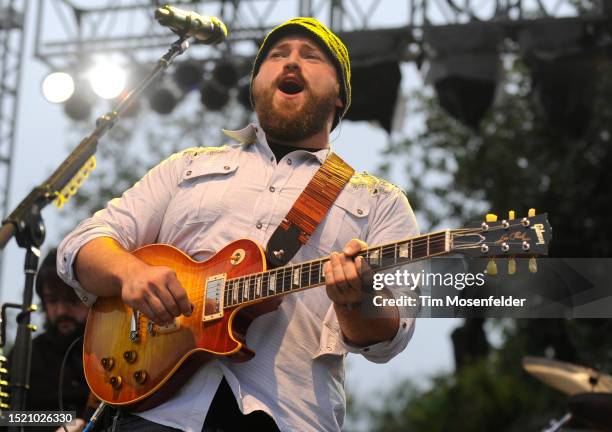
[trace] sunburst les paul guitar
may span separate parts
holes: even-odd
[[[135,251],[134,255],[151,265],[173,268],[195,307],[191,317],[179,316],[170,325],[157,326],[139,312],[126,306],[119,297],[99,298],[89,311],[84,342],[84,366],[86,379],[92,391],[100,400],[113,405],[126,406],[135,411],[152,408],[166,400],[182,386],[199,367],[212,358],[223,357],[239,362],[248,360],[256,354],[245,345],[246,332],[253,318],[278,308],[282,296],[322,285],[324,281],[323,268],[326,258],[268,270],[263,249],[252,240],[242,239],[230,243],[206,261],[196,262],[175,247],[159,244],[148,245]],[[534,210],[527,217],[515,219],[512,211],[509,218],[501,221],[487,214],[487,220],[470,228],[444,230],[366,249],[359,253],[376,272],[418,260],[451,253],[462,253],[477,257],[505,257],[546,255],[552,231],[544,214],[536,215]]]

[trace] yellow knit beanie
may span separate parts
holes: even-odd
[[[251,77],[250,95],[251,103],[254,108],[252,89],[253,80],[256,76],[262,63],[271,47],[280,39],[290,34],[302,34],[314,40],[324,51],[332,61],[336,68],[340,84],[340,96],[344,106],[341,112],[337,112],[332,128],[333,130],[340,120],[347,112],[351,102],[351,76],[350,61],[348,51],[343,42],[327,27],[316,19],[308,17],[298,17],[289,20],[272,29],[267,35],[259,49],[254,61]]]

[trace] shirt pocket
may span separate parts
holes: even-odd
[[[225,195],[234,179],[239,165],[233,157],[223,155],[214,158],[204,157],[197,159],[185,169],[178,187],[178,192],[173,199],[171,212],[175,215],[173,222],[179,226],[200,223],[213,223],[225,209],[224,202]]]
[[[327,255],[335,251],[341,251],[347,242],[353,238],[357,238],[361,239],[365,234],[370,210],[370,206],[369,202],[364,201],[362,197],[350,192],[344,191],[335,201],[324,219],[314,232],[306,246],[315,249],[321,255]]]

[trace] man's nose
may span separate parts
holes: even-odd
[[[287,58],[287,60],[284,66],[285,70],[298,70],[300,67],[300,60],[301,60],[299,55],[300,54],[293,50]]]

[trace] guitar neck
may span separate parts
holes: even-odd
[[[253,303],[268,298],[284,295],[318,286],[324,283],[324,276],[323,267],[330,257],[323,258],[294,265],[276,268],[265,272],[257,273],[226,280],[225,287],[224,308],[229,308],[249,303]],[[448,253],[451,249],[450,239],[451,235],[451,230],[438,231],[404,240],[362,250],[358,253],[369,265],[375,272],[399,266],[410,262]]]

